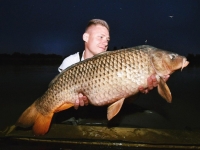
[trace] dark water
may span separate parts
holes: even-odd
[[[194,68],[186,67],[182,72],[178,71],[173,74],[167,82],[170,89],[172,93],[173,98],[173,102],[169,104],[158,95],[156,89],[155,89],[148,94],[147,95],[141,94],[139,98],[129,104],[124,104],[122,109],[116,118],[113,119],[114,122],[117,121],[119,126],[123,126],[157,128],[182,129],[200,129],[200,99],[199,101],[200,93],[199,87],[200,83],[200,68]],[[36,99],[44,93],[47,88],[49,83],[58,73],[57,66],[0,66],[0,119],[1,121],[0,126],[0,130],[2,130],[7,126],[13,125],[24,110]],[[98,119],[98,109],[93,106],[90,107],[84,107],[84,109],[89,109],[95,112],[90,112],[95,120],[95,114]],[[104,112],[106,116],[106,109],[103,109]]]

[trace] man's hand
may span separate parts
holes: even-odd
[[[75,102],[74,107],[76,109],[78,109],[79,106],[85,106],[83,105],[87,106],[89,101],[88,102],[88,98],[81,93],[78,94],[78,98]]]
[[[151,75],[149,78],[148,76],[147,82],[147,86],[149,87],[145,88],[141,86],[139,87],[139,91],[142,93],[146,94],[155,87],[157,87],[158,84],[155,74]],[[168,81],[169,75],[165,76],[163,78],[166,83],[167,79]]]

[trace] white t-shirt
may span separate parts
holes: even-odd
[[[65,58],[60,66],[59,65],[58,71],[61,72],[68,67],[80,61],[80,59],[79,52],[76,53],[71,55]],[[81,58],[81,61],[84,60],[84,56],[83,58],[84,54],[84,50]]]

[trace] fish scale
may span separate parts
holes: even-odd
[[[118,51],[110,52],[105,55],[101,54],[93,59],[82,63],[71,68],[65,70],[63,75],[55,82],[45,94],[43,99],[40,100],[39,105],[43,108],[43,103],[44,99],[48,99],[49,97],[54,97],[54,101],[59,103],[52,103],[52,105],[57,106],[61,105],[63,103],[67,100],[70,102],[74,103],[76,99],[79,92],[83,92],[88,98],[93,105],[105,105],[117,100],[112,98],[108,92],[113,93],[110,91],[116,90],[120,86],[121,95],[123,96],[127,93],[131,93],[128,91],[135,83],[129,84],[127,88],[127,83],[132,83],[131,77],[135,75],[138,79],[142,71],[137,72],[138,66],[141,70],[138,59],[141,59],[148,56],[144,54],[146,51],[142,52],[138,50],[129,53],[130,49],[126,49],[123,51]],[[66,93],[60,94],[62,95],[57,97],[54,95],[59,95],[60,91],[64,91],[61,89],[65,89]],[[125,74],[120,77],[118,73]],[[132,60],[137,63],[131,64]],[[53,88],[53,92],[49,92]],[[145,66],[148,66],[147,61]],[[44,97],[48,94],[47,98]],[[123,82],[121,81],[123,76]],[[59,101],[55,100],[59,98]],[[37,108],[40,110],[42,108]],[[90,86],[95,85],[97,86]],[[129,68],[129,70],[126,69]]]
[[[115,101],[120,98],[130,96],[134,92],[138,92],[136,85],[146,85],[146,81],[139,79],[144,76],[146,77],[151,73],[148,73],[148,69],[149,63],[147,58],[147,51],[134,50],[133,52],[131,48],[123,50],[110,52],[105,54],[101,54],[87,61],[85,61],[65,70],[63,76],[52,85],[53,87],[58,84],[56,88],[59,92],[64,88],[67,93],[63,94],[62,99],[57,106],[61,105],[63,103],[67,100],[70,102],[74,103],[76,99],[79,92],[81,92],[87,96],[91,104],[96,105],[106,105]],[[118,88],[120,88],[120,93],[122,94],[118,94],[114,91],[119,91]],[[52,94],[56,94],[51,92],[47,92],[47,95]],[[119,95],[115,98],[112,98],[115,94]],[[134,75],[137,79],[137,80],[133,78]],[[143,62],[143,66],[139,65]],[[142,62],[138,60],[145,60]],[[44,105],[41,103],[42,107]],[[143,74],[143,76],[140,75]]]
[[[141,86],[147,89],[147,78],[155,73],[158,81],[158,91],[161,96],[169,102],[172,100],[171,93],[167,85],[162,78],[168,76],[176,70],[187,66],[189,62],[187,61],[185,57],[179,55],[171,52],[161,50],[148,45],[143,45],[136,47],[102,53],[75,64],[67,68],[52,80],[47,91],[28,108],[24,112],[19,119],[17,123],[18,126],[27,127],[33,125],[34,133],[39,135],[44,134],[48,131],[53,113],[67,109],[73,106],[75,102],[78,98],[78,94],[81,93],[88,97],[89,103],[98,106],[109,105],[107,115],[108,121],[118,113],[122,106],[124,99],[139,92],[139,87]]]

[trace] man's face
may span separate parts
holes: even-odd
[[[97,26],[91,26],[88,30],[87,32],[88,36],[88,40],[86,42],[86,49],[87,49],[94,55],[99,53],[102,52],[106,51],[108,47],[108,43],[110,39],[109,32],[107,28],[103,26],[99,25],[95,25]]]

